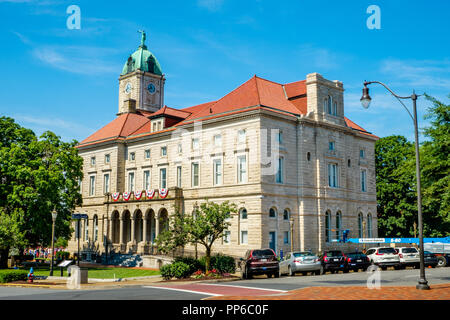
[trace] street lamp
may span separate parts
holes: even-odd
[[[55,209],[51,214],[52,216],[52,250],[51,257],[50,274],[48,275],[53,276],[53,272],[54,256],[54,244],[55,228],[55,224],[57,216],[57,213]]]
[[[364,82],[363,94],[360,100],[363,107],[367,110],[372,100],[369,94],[369,89],[367,86],[373,83],[379,84],[386,88],[403,106],[413,121],[415,134],[415,146],[416,168],[417,190],[418,219],[419,233],[420,262],[420,277],[416,286],[417,289],[424,290],[429,290],[430,288],[425,276],[424,259],[423,234],[422,205],[421,191],[420,168],[419,147],[418,128],[418,124],[416,102],[418,97],[413,90],[412,96],[401,97],[396,94],[383,83],[377,81]],[[413,103],[413,115],[401,100],[403,99],[411,99]]]

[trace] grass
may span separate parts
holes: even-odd
[[[140,277],[147,276],[160,275],[159,270],[147,270],[126,268],[102,267],[89,267],[88,270],[88,278],[107,279],[121,278]],[[49,266],[42,266],[44,267],[34,268],[34,276],[49,276],[50,269]],[[53,274],[55,276],[61,276],[60,268],[55,267]],[[68,269],[64,268],[63,275],[65,277],[67,277],[67,270]]]

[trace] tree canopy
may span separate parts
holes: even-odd
[[[45,246],[51,244],[51,228],[52,224],[51,213],[55,209],[58,214],[55,230],[56,235],[68,238],[71,234],[70,222],[72,210],[77,206],[81,205],[82,199],[79,189],[79,182],[82,177],[82,158],[78,156],[78,151],[74,147],[77,142],[62,142],[60,138],[50,131],[44,132],[39,138],[29,129],[23,128],[8,117],[0,117],[0,250],[2,250],[2,265],[5,265],[5,252],[11,247],[22,247],[26,245],[41,245]]]
[[[388,136],[377,141],[375,147],[376,159],[376,169],[378,225],[380,236],[414,236],[414,224],[417,220],[417,202],[414,143],[409,142],[404,136]],[[425,118],[430,120],[430,125],[422,131],[426,138],[420,147],[422,194],[422,206],[424,226],[424,235],[428,237],[435,237],[448,236],[450,232],[450,160],[449,156],[450,146],[450,106],[426,95],[427,100],[433,104],[428,109]]]

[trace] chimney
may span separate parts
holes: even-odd
[[[128,99],[124,101],[123,112],[124,113],[136,113],[136,100],[132,99]]]

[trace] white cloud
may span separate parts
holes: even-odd
[[[390,78],[399,80],[403,82],[402,85],[407,84],[416,87],[416,91],[420,89],[424,90],[428,88],[439,88],[446,89],[450,88],[450,59],[438,60],[409,60],[387,59],[381,62],[381,72],[388,75]]]
[[[74,46],[41,46],[33,49],[32,53],[34,57],[45,64],[57,69],[78,74],[95,75],[107,73],[117,73],[117,71],[121,69],[121,66],[107,61],[108,54],[115,53],[115,49],[102,48],[96,47]]]
[[[224,0],[197,0],[197,5],[210,11],[217,11],[222,7]]]

